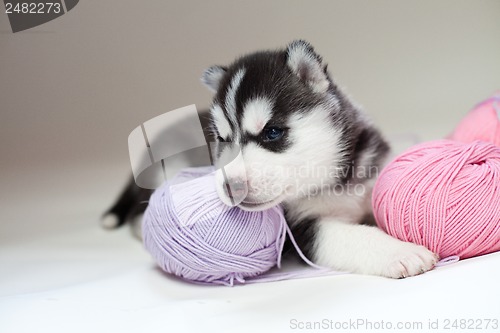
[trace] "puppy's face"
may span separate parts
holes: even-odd
[[[237,205],[246,210],[263,210],[287,200],[311,195],[334,183],[337,178],[338,167],[344,162],[344,155],[342,117],[336,117],[334,113],[339,113],[340,106],[320,58],[307,42],[297,41],[290,44],[285,51],[255,53],[240,59],[227,68],[213,66],[204,73],[203,81],[216,93],[211,110],[213,133],[217,140],[214,154],[218,168],[217,181],[217,190],[222,200],[229,205]]]

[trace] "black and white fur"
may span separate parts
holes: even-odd
[[[388,145],[367,117],[332,80],[321,58],[309,43],[299,40],[291,43],[283,50],[258,52],[240,58],[227,67],[213,66],[205,71],[202,80],[215,94],[210,111],[213,135],[219,142],[214,153],[219,166],[224,167],[224,173],[218,172],[217,189],[222,201],[230,205],[235,203],[245,210],[262,210],[280,203],[285,209],[287,220],[301,249],[317,264],[340,270],[398,278],[417,275],[433,268],[438,257],[424,247],[392,238],[373,225],[370,201],[374,182],[389,150]],[[113,227],[143,212],[150,191],[137,189],[132,181],[104,220],[107,227]]]

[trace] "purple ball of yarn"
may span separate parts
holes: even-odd
[[[143,239],[145,247],[164,271],[189,281],[199,283],[234,285],[232,283],[244,283],[246,278],[254,277],[267,271],[279,262],[286,233],[284,215],[281,207],[277,206],[265,211],[253,212],[244,211],[236,207],[228,207],[219,198],[215,188],[215,175],[210,168],[193,168],[183,170],[174,178],[155,191],[150,199],[143,221]]]

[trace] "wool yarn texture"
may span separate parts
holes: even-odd
[[[497,92],[497,94],[482,102],[472,109],[457,126],[449,138],[457,141],[469,143],[478,140],[492,143],[495,145],[500,147],[500,92]]]
[[[493,252],[500,250],[500,148],[491,143],[480,141],[465,143],[448,140],[439,140],[416,145],[398,156],[382,170],[373,190],[372,204],[377,225],[391,235],[401,240],[425,246],[442,257],[457,256],[463,259]]]

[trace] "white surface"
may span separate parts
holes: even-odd
[[[335,276],[231,287],[212,287],[192,285],[167,277],[158,270],[139,242],[132,238],[127,227],[114,232],[99,228],[98,217],[121,183],[120,174],[126,174],[126,169],[85,167],[22,173],[20,177],[2,179],[2,187],[12,189],[10,195],[2,197],[0,263],[0,332],[182,332],[274,332],[313,331],[293,329],[291,320],[308,321],[332,320],[337,322],[364,319],[377,323],[389,321],[395,325],[400,321],[422,322],[422,329],[407,330],[408,332],[445,331],[428,329],[429,320],[439,320],[442,326],[446,319],[486,319],[500,316],[500,264],[500,253],[467,260],[432,271],[420,276],[402,280],[356,275]],[[495,332],[491,328],[480,332]]]

